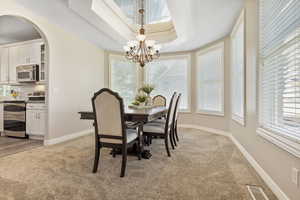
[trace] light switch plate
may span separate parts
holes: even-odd
[[[297,168],[293,168],[292,171],[292,182],[296,185],[298,186],[299,182],[299,170]]]

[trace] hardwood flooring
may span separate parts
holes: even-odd
[[[25,151],[38,147],[42,146],[42,141],[27,139],[12,138],[10,137],[1,136],[0,139],[0,157],[4,157],[9,155]]]

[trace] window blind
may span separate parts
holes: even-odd
[[[260,117],[260,127],[290,138],[300,140],[300,0],[260,0],[260,80],[259,84],[260,88],[260,97],[259,101]]]
[[[119,93],[119,95],[123,98],[125,106],[126,105],[128,105],[132,103],[136,94],[137,88],[138,79],[137,70],[137,66],[133,63],[127,61],[124,57],[115,55],[111,55],[109,60],[110,64],[110,88],[115,91]]]
[[[224,44],[222,43],[209,49],[205,50],[199,52],[197,58],[197,107],[198,112],[202,113],[211,114],[224,115]]]
[[[167,103],[169,103],[171,97],[174,91],[182,94],[181,98],[180,109],[182,111],[188,111],[190,108],[190,100],[189,102],[190,94],[189,89],[190,87],[189,82],[190,82],[189,78],[190,68],[190,57],[186,55],[171,57],[162,57],[159,59],[147,64],[144,69],[145,69],[145,82],[153,85],[156,87],[153,91],[152,96],[159,95],[164,95],[167,99]]]

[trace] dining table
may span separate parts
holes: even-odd
[[[162,106],[157,106],[159,107],[145,108],[134,108],[128,107],[124,108],[124,113],[125,117],[125,121],[146,123],[162,117],[166,114],[168,109],[166,107]],[[79,112],[80,116],[80,119],[85,120],[94,120],[95,118],[95,113],[92,111],[81,111]]]
[[[136,108],[128,107],[124,108],[124,114],[125,120],[129,125],[130,127],[130,122],[134,123],[138,123],[142,125],[148,122],[161,118],[165,116],[168,110],[167,107],[161,106],[156,106],[158,107],[142,108]],[[85,120],[90,120],[94,121],[95,119],[95,114],[93,111],[89,110],[90,111],[82,111],[78,112],[80,116],[80,119]],[[151,155],[150,151],[148,150],[143,149],[142,157],[146,159],[150,159]]]

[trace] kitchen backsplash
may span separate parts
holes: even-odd
[[[12,90],[16,91],[19,95],[18,95],[17,99],[26,99],[31,92],[31,94],[34,92],[41,91],[45,92],[46,88],[46,86],[44,85],[12,85],[14,86],[8,85],[0,85],[0,96],[10,97],[11,96],[11,92]]]

